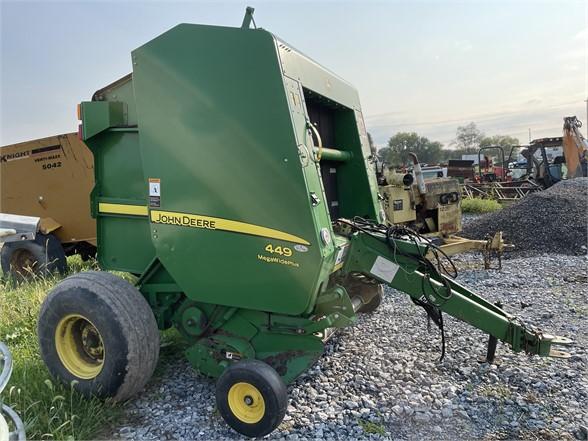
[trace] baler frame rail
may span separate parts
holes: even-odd
[[[407,294],[415,300],[427,303],[452,316],[473,326],[510,345],[515,353],[524,351],[530,354],[560,358],[569,358],[570,354],[551,347],[553,345],[569,345],[573,343],[571,339],[547,334],[526,325],[521,320],[479,296],[449,277],[443,274],[431,263],[427,264],[424,257],[431,245],[414,237],[392,237],[391,229],[370,232],[362,231],[351,221],[343,220],[342,222],[351,227],[349,256],[342,270],[345,273],[362,273]]]

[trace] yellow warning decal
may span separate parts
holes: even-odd
[[[136,215],[134,216],[148,216],[148,210],[146,206],[134,205],[121,204],[105,203],[98,203],[98,210],[100,213],[111,214]]]
[[[155,210],[151,210],[150,213],[151,222],[155,223],[172,225],[196,228],[227,231],[281,240],[304,245],[311,245],[308,241],[294,235],[274,229],[248,223],[220,218],[184,213]]]

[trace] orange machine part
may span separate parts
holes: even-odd
[[[580,160],[584,150],[582,146],[578,143],[577,139],[574,135],[573,129],[567,128],[564,125],[563,136],[563,149],[568,171],[568,178],[574,178],[583,176]]]

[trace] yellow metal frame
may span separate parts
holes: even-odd
[[[443,244],[438,247],[449,256],[459,254],[464,252],[477,250],[480,251],[495,251],[501,253],[507,250],[513,249],[514,245],[505,244],[502,237],[502,233],[498,232],[489,240],[476,240],[464,238],[457,236],[453,236],[443,237],[437,234],[431,236],[441,237]]]

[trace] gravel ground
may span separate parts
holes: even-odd
[[[465,324],[446,316],[447,356],[439,363],[440,340],[437,328],[427,332],[425,312],[411,303],[407,295],[390,290],[380,308],[372,315],[363,315],[356,326],[341,331],[329,342],[325,354],[311,370],[289,387],[290,404],[284,421],[269,439],[514,439],[587,439],[588,413],[587,345],[588,341],[588,259],[584,256],[541,256],[509,259],[501,271],[483,271],[479,256],[465,255],[455,259],[461,271],[460,280],[493,302],[501,299],[507,309],[523,318],[528,324],[541,325],[547,331],[575,339],[570,360],[548,359],[513,353],[499,343],[497,364],[478,363],[478,358],[485,353],[487,336]],[[126,405],[126,421],[107,437],[121,439],[235,439],[241,437],[227,427],[215,410],[214,382],[194,372],[182,358],[163,365],[162,372],[141,396]]]
[[[487,214],[473,220],[467,219],[460,235],[470,238],[481,239],[502,230],[505,242],[515,245],[515,250],[509,255],[534,255],[544,253],[553,253],[573,255],[587,254],[588,232],[588,178],[577,178],[577,179],[562,181],[547,190],[531,194],[510,206],[496,212]]]

